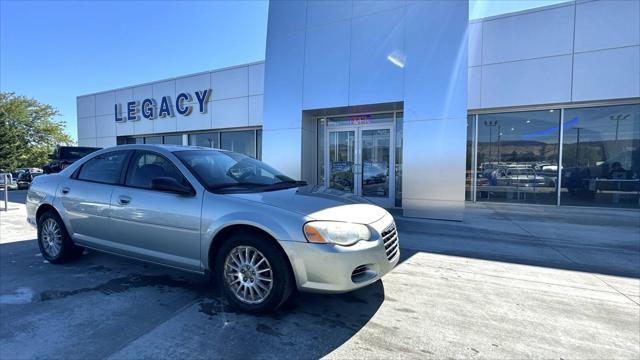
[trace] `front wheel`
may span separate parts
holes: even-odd
[[[74,244],[69,236],[63,223],[59,216],[54,211],[47,211],[38,218],[37,226],[38,232],[38,243],[42,256],[48,261],[55,264],[62,263],[78,258],[83,252],[83,248]]]
[[[217,282],[226,298],[232,305],[244,311],[252,313],[264,313],[274,311],[288,299],[293,290],[294,282],[288,264],[288,259],[272,240],[256,233],[247,232],[236,234],[227,239],[217,254],[215,261],[215,269]]]

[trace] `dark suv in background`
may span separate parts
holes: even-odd
[[[57,146],[53,153],[49,155],[49,160],[52,160],[46,165],[42,167],[45,174],[55,173],[59,172],[74,162],[89,154],[101,149],[97,147],[84,147],[62,146]]]

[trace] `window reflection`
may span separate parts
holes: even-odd
[[[477,171],[477,201],[518,202],[544,204],[555,204],[557,199],[556,187],[558,174],[559,129],[560,111],[556,110],[535,111],[479,115],[478,120]]]
[[[596,107],[565,110],[565,118],[563,148],[563,167],[561,203],[567,205],[639,207],[640,179],[640,105],[621,105],[619,106]]]
[[[215,148],[219,147],[219,132],[209,132],[205,133],[189,134],[189,144],[193,146],[197,146]]]
[[[466,154],[466,165],[465,188],[465,200],[473,200],[472,188],[473,164],[473,140],[475,134],[474,127],[474,115],[467,116],[467,131]]]
[[[221,148],[223,149],[232,151],[244,154],[256,158],[256,147],[255,130],[247,130],[245,131],[228,131],[220,133],[221,141]]]

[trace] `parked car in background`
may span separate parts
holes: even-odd
[[[31,183],[34,178],[36,177],[44,174],[42,170],[38,171],[23,171],[19,173],[16,180],[17,186],[18,189],[21,190],[25,189],[29,189]]]
[[[85,147],[63,146],[57,146],[53,153],[49,155],[50,162],[43,167],[44,173],[48,174],[59,172],[74,162],[89,154],[101,149],[96,147]]]
[[[377,281],[398,263],[400,255],[398,235],[393,217],[385,210],[347,193],[323,191],[290,178],[258,160],[238,153],[206,148],[163,145],[124,145],[102,150],[70,165],[59,173],[35,178],[27,195],[27,221],[38,228],[38,243],[43,257],[51,263],[61,263],[79,257],[85,247],[215,276],[225,296],[232,305],[249,312],[269,312],[281,306],[295,289],[309,292],[336,293],[352,291]]]
[[[522,186],[526,187],[533,186],[545,186],[545,180],[544,176],[536,174],[535,170],[531,168],[521,167],[509,167],[507,168],[498,169],[496,181],[497,181],[497,185],[508,186]]]

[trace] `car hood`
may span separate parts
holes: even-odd
[[[380,207],[372,204],[363,198],[335,190],[308,186],[265,192],[227,194],[227,196],[258,202],[301,214],[315,220],[345,221],[355,223],[368,224],[377,221],[387,214],[387,211]]]

